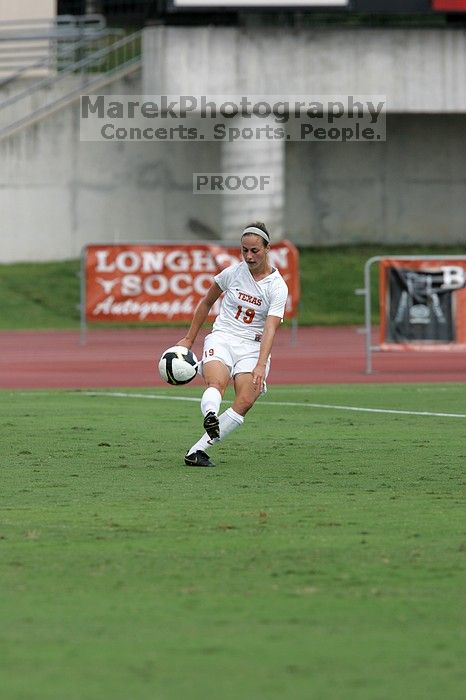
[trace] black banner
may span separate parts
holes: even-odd
[[[388,289],[387,342],[401,343],[421,341],[438,342],[455,342],[455,335],[453,296],[451,289],[442,289],[443,277],[443,272],[429,272],[405,268],[389,267],[388,271]]]

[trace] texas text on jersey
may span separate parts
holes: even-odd
[[[225,269],[213,279],[225,293],[222,302],[220,312],[213,326],[213,330],[231,333],[257,340],[262,335],[266,318],[269,314],[283,318],[288,294],[287,286],[279,271],[274,269],[272,273],[258,282],[254,280],[245,262],[241,262]]]

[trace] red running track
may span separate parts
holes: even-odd
[[[138,387],[152,387],[164,385],[159,377],[156,365],[163,350],[177,342],[184,333],[181,328],[157,329],[89,330],[86,345],[80,345],[79,333],[74,331],[12,332],[0,332],[0,389]],[[297,333],[297,343],[292,344],[291,328],[280,329],[275,340],[269,384],[428,382],[466,382],[466,353],[458,351],[438,352],[377,353],[373,357],[374,374],[365,374],[365,358],[364,337],[353,327],[301,327]],[[200,356],[203,341],[199,338],[193,349]]]

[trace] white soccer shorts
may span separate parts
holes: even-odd
[[[230,371],[230,378],[242,373],[249,373],[253,371],[257,364],[260,350],[260,342],[244,339],[223,332],[215,331],[206,336],[204,343],[202,362],[204,364],[214,360],[222,362]],[[265,378],[267,378],[270,368],[270,355],[266,364]],[[265,381],[264,385],[263,394],[266,390]]]

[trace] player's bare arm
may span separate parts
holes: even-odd
[[[252,379],[254,384],[258,386],[259,391],[262,391],[263,384],[265,376],[266,366],[268,358],[272,349],[273,344],[276,331],[280,324],[282,319],[277,316],[269,315],[266,319],[261,343],[259,356],[257,364],[252,373]]]
[[[214,282],[209,289],[205,296],[201,299],[196,308],[193,317],[188,333],[176,344],[191,348],[197,336],[200,329],[207,320],[209,312],[213,305],[222,294],[222,290],[216,282]]]

